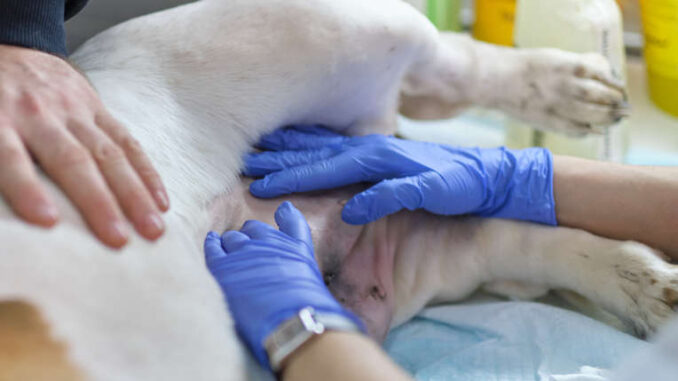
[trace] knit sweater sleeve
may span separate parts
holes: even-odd
[[[88,0],[0,0],[0,44],[16,45],[40,50],[62,56],[67,56],[64,23],[65,19],[70,18],[83,8]]]

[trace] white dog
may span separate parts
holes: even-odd
[[[173,202],[166,235],[154,245],[137,238],[121,253],[108,250],[96,241],[65,197],[53,185],[50,190],[69,214],[56,229],[44,230],[20,222],[3,203],[0,210],[0,321],[33,321],[32,311],[40,311],[52,336],[67,352],[59,361],[46,360],[33,340],[44,327],[15,325],[3,332],[26,339],[0,342],[0,348],[16,351],[14,360],[0,365],[0,378],[23,366],[48,370],[47,378],[70,377],[73,373],[58,373],[56,363],[65,359],[84,377],[99,379],[245,379],[244,350],[236,338],[221,292],[205,268],[201,244],[207,231],[238,227],[247,218],[270,221],[279,201],[253,200],[240,176],[241,157],[260,136],[282,125],[320,124],[353,134],[394,131],[397,109],[412,117],[445,118],[467,103],[492,106],[544,126],[581,134],[598,125],[612,124],[619,116],[623,95],[603,58],[548,50],[518,51],[481,44],[456,35],[439,35],[431,24],[410,6],[400,0],[207,0],[126,22],[90,40],[71,59],[84,70],[110,111],[135,135],[161,173]],[[428,303],[460,300],[483,284],[503,294],[526,297],[554,288],[575,291],[631,324],[641,334],[648,333],[669,318],[678,295],[678,271],[645,245],[600,238],[581,231],[496,220],[441,218],[422,213],[401,213],[360,228],[341,223],[339,210],[350,189],[290,198],[309,219],[325,279],[335,296],[365,319],[371,334],[379,340],[389,327],[404,322]]]

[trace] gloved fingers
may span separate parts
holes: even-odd
[[[393,214],[403,209],[414,210],[422,207],[423,198],[419,176],[411,176],[403,178],[391,180],[385,180],[362,192],[353,197],[344,207],[342,211],[342,219],[347,223],[355,225],[360,225],[370,223],[388,215]]]
[[[262,137],[257,146],[262,149],[275,151],[316,149],[331,145],[340,145],[349,138],[321,127],[288,127],[277,130],[272,133]]]
[[[226,255],[222,246],[221,240],[218,234],[212,231],[208,233],[204,242],[204,250],[206,261],[208,264]]]
[[[270,151],[259,153],[250,153],[245,156],[245,168],[243,171],[244,176],[257,177],[262,176],[285,169],[308,164],[328,159],[338,154],[341,150],[337,147],[325,147],[317,150],[297,151],[288,151],[274,152]]]
[[[223,249],[224,255],[226,255],[242,249],[245,244],[250,241],[250,237],[238,231],[229,231],[224,233],[220,241],[220,245]]]
[[[325,136],[335,137],[340,136],[344,136],[344,135],[326,127],[318,125],[314,125],[308,126],[299,125],[297,126],[288,127],[291,129],[306,133],[310,135]]]
[[[280,231],[307,244],[311,250],[313,246],[312,238],[310,228],[303,214],[290,202],[286,201],[279,206],[275,214],[275,220],[279,227]]]
[[[345,152],[329,159],[307,165],[299,166],[272,173],[250,184],[250,191],[254,196],[262,198],[271,198],[292,193],[331,189],[370,180],[370,175],[362,167],[360,161],[351,152]]]
[[[271,226],[263,222],[256,220],[247,220],[243,225],[243,226],[240,230],[240,232],[248,236],[249,238],[259,240],[265,240],[271,236],[271,233],[277,233],[277,230]]]

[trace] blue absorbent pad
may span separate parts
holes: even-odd
[[[391,331],[384,345],[390,356],[418,380],[469,380],[496,381],[555,380],[605,380],[611,370],[635,353],[649,345],[643,341],[576,312],[540,303],[505,301],[477,304],[466,304],[428,308],[411,321]]]

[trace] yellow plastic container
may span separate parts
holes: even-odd
[[[658,107],[674,116],[678,116],[678,0],[640,0],[645,40],[645,55],[648,71],[648,81],[650,97]]]
[[[500,45],[513,46],[513,35],[515,18],[516,0],[475,0],[475,22],[473,28],[473,37],[479,40]]]

